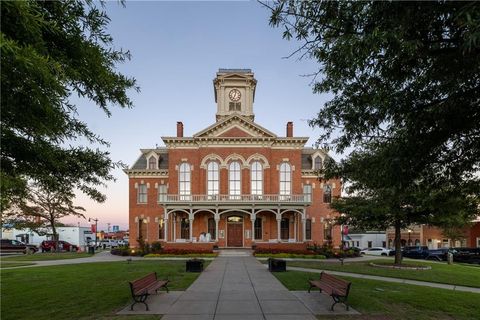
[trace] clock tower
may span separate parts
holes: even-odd
[[[217,106],[216,120],[219,121],[231,115],[236,114],[243,116],[252,121],[254,120],[253,106],[255,95],[256,84],[257,82],[251,69],[219,69],[216,78],[213,80],[215,99]]]

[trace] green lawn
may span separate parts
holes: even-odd
[[[20,269],[2,270],[0,283],[2,288],[1,311],[1,320],[18,319],[115,319],[115,312],[127,305],[131,300],[128,282],[145,275],[150,272],[156,271],[160,278],[168,277],[171,282],[169,288],[173,290],[184,290],[198,277],[199,273],[185,273],[185,261],[133,261],[132,263],[120,262],[93,263]],[[143,319],[147,317],[127,318],[131,320]],[[210,263],[205,261],[206,266]]]
[[[312,261],[287,261],[287,266],[329,270],[349,272],[381,276],[418,280],[424,281],[459,285],[475,287],[480,287],[480,269],[466,265],[454,264],[450,265],[443,263],[426,262],[417,260],[413,262],[408,260],[409,264],[432,266],[430,270],[406,270],[379,268],[370,266],[368,261],[356,262],[345,262],[343,266],[339,263]],[[374,260],[374,262],[387,262],[392,260],[384,259],[379,260]]]
[[[462,292],[403,284],[397,284],[379,281],[342,277],[352,282],[349,298],[350,305],[364,315],[360,319],[405,319],[426,320],[461,319],[480,319],[479,306],[480,294]],[[312,273],[292,271],[272,273],[290,290],[308,290],[307,280],[312,277]],[[329,316],[324,319],[359,319],[355,316],[345,317],[334,317]],[[310,294],[321,294],[316,291]],[[326,294],[325,298],[330,299]]]
[[[55,260],[70,259],[85,258],[93,255],[87,253],[65,252],[60,252],[58,253],[41,253],[33,254],[18,256],[2,257],[2,260],[17,261],[36,261]]]
[[[7,261],[2,261],[4,260],[0,261],[0,268],[4,268],[15,267],[22,266],[35,265],[35,263],[25,262]]]

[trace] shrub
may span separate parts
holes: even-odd
[[[150,247],[150,252],[153,253],[161,253],[162,249],[161,243],[157,241],[154,242],[153,241]]]
[[[282,249],[262,248],[258,248],[254,250],[254,255],[261,254],[285,254],[306,255],[314,255],[315,253],[314,251],[308,250],[302,250],[286,249]]]

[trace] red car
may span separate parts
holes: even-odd
[[[43,241],[40,246],[42,252],[56,251],[56,246],[57,242],[52,240],[46,240],[48,241]],[[58,241],[58,243],[60,251],[76,251],[78,250],[78,246],[68,243],[70,242],[62,241]]]

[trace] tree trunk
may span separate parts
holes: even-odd
[[[57,252],[59,251],[59,247],[58,236],[56,230],[54,221],[50,221],[51,226],[52,230],[53,238],[54,236],[55,246],[55,252]]]
[[[400,265],[402,261],[401,242],[401,230],[400,223],[396,222],[398,223],[395,223],[395,241],[394,239],[395,247],[395,259],[394,264],[396,265]]]

